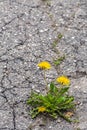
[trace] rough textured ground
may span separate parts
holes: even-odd
[[[0,0],[0,130],[77,130],[78,127],[82,130],[87,130],[87,0],[49,0],[48,5],[46,2],[39,0]],[[26,106],[26,101],[30,93],[32,88],[42,92],[44,88],[44,84],[43,79],[41,72],[36,66],[38,62],[43,60],[47,60],[52,63],[53,57],[57,57],[58,55],[52,47],[52,43],[57,37],[59,33],[63,34],[62,40],[58,43],[57,48],[61,53],[66,55],[66,58],[60,67],[60,74],[64,74],[70,77],[72,82],[70,92],[75,96],[75,100],[80,103],[77,107],[75,118],[79,116],[80,123],[76,124],[71,123],[71,125],[62,119],[59,118],[55,121],[47,118],[44,126],[43,123],[42,117],[39,117],[34,120],[28,115],[28,106]],[[52,68],[48,73],[47,71],[47,76],[50,80],[57,77],[57,72],[55,68]]]

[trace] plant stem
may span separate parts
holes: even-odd
[[[44,71],[44,80],[46,84],[46,90],[48,90],[48,84],[46,78],[45,69]]]

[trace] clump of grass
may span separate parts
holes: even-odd
[[[69,95],[68,91],[70,86],[70,80],[65,76],[61,76],[57,78],[54,82],[51,82],[50,85],[48,85],[45,74],[46,70],[50,69],[51,67],[50,63],[45,61],[41,62],[37,65],[42,69],[43,69],[44,73],[44,79],[46,83],[46,94],[42,94],[35,91],[34,90],[32,91],[30,96],[28,100],[27,99],[27,104],[31,106],[31,110],[30,113],[33,119],[34,118],[38,115],[41,114],[42,114],[46,115],[47,117],[47,115],[55,119],[59,116],[63,118],[69,122],[71,122],[71,120],[69,116],[66,116],[65,112],[73,111],[75,108],[74,97]],[[55,85],[55,81],[56,82],[57,85]],[[70,115],[70,114],[71,113],[67,114]]]

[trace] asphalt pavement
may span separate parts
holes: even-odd
[[[47,0],[49,1],[41,0],[0,0],[0,130],[87,130],[87,0]],[[40,116],[33,120],[29,114],[29,106],[26,105],[26,101],[28,98],[32,89],[42,93],[44,90],[44,83],[42,73],[38,68],[37,65],[40,61],[47,60],[53,65],[53,59],[58,57],[60,55],[65,55],[65,60],[61,63],[60,68],[56,68],[53,66],[51,70],[47,71],[47,75],[48,81],[50,81],[55,78],[59,75],[65,75],[69,77],[71,81],[70,94],[74,95],[75,99],[78,103],[74,117],[79,119],[79,123],[69,123],[59,117],[56,121],[48,118],[44,119]],[[62,40],[57,41],[56,50],[53,46],[54,41],[55,41],[60,33],[63,35]]]

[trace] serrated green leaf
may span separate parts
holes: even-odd
[[[50,92],[51,94],[56,95],[57,91],[58,93],[58,88],[55,86],[53,82],[51,82],[50,87]]]
[[[62,103],[67,99],[63,96],[61,96],[61,97],[56,99],[56,103],[58,104]]]
[[[56,65],[60,65],[61,63],[65,58],[65,56],[59,58],[55,60],[54,61],[55,66]]]
[[[60,39],[64,36],[60,33],[59,35],[58,35],[59,40]]]
[[[50,85],[50,91],[53,92],[55,86],[53,82],[51,82]]]
[[[69,87],[64,87],[62,88],[61,88],[59,92],[58,97],[63,96],[63,94],[64,94],[68,91]]]
[[[56,119],[57,119],[57,113],[51,113],[50,116]]]

